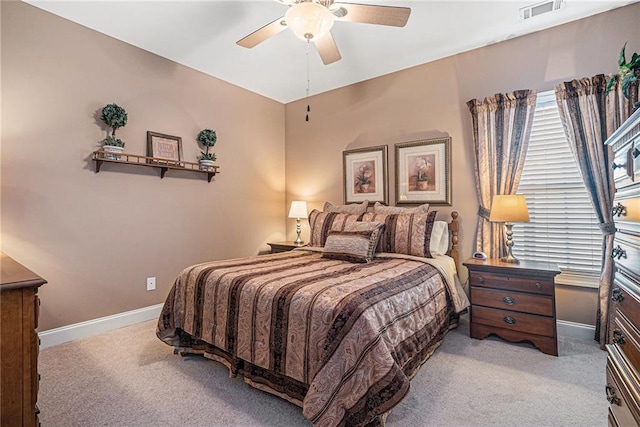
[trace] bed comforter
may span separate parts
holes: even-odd
[[[176,280],[168,296],[158,322],[157,336],[183,353],[199,353],[225,363],[233,374],[241,373],[247,382],[302,406],[304,416],[317,426],[352,426],[384,424],[385,415],[409,392],[409,380],[440,343],[447,330],[456,325],[456,311],[462,310],[458,291],[437,269],[421,260],[398,257],[376,257],[372,263],[360,264],[323,258],[318,251],[295,250],[290,252],[200,264],[185,269]]]

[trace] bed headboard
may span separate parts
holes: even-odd
[[[448,225],[450,233],[451,239],[451,247],[447,254],[453,258],[455,262],[457,271],[459,277],[461,269],[458,245],[458,240],[459,224],[457,219],[458,217],[458,211],[452,211],[451,216],[452,218]]]

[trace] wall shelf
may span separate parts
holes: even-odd
[[[211,182],[212,177],[219,173],[219,167],[215,165],[211,166],[203,166],[198,163],[182,161],[177,162],[164,159],[125,153],[113,153],[99,150],[92,153],[95,164],[95,172],[99,173],[103,163],[114,163],[157,168],[161,169],[161,180],[168,170],[176,170],[187,171],[207,175],[208,182]]]

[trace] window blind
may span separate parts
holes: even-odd
[[[598,222],[563,129],[553,91],[538,94],[531,135],[521,179],[517,193],[525,195],[530,215],[530,223],[516,223],[513,228],[515,245],[513,249],[515,256],[524,260],[558,263],[565,280],[581,282],[580,277],[587,280],[599,276],[601,263],[602,235],[597,225]]]

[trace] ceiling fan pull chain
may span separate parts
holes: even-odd
[[[310,69],[309,58],[310,40],[307,40],[306,58],[307,60],[307,84],[306,91],[307,101],[309,97],[310,77]],[[309,118],[310,106],[308,102],[307,108],[307,112],[305,121],[309,122]]]

